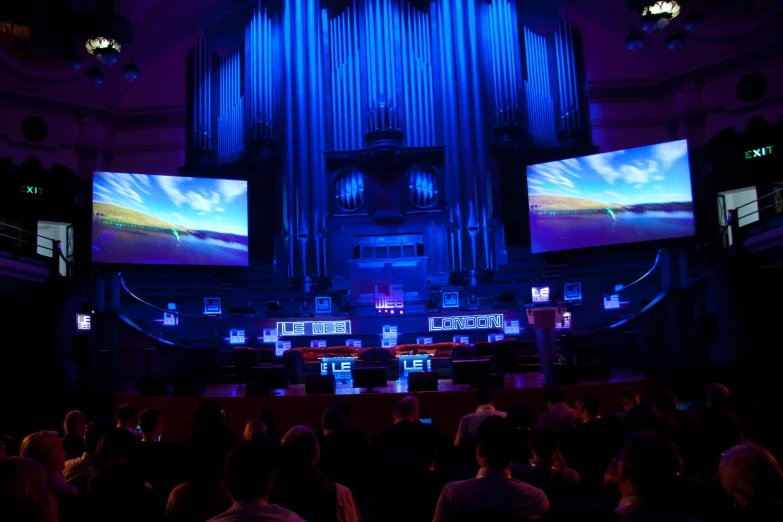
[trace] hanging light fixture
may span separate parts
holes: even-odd
[[[690,32],[694,32],[700,27],[702,22],[703,22],[704,16],[700,13],[696,11],[691,11],[685,18],[683,22],[684,27]]]
[[[676,30],[666,37],[666,42],[668,49],[674,52],[677,52],[681,50],[684,44],[685,36],[684,34]]]
[[[626,44],[629,50],[633,51],[637,51],[641,49],[643,45],[644,41],[644,37],[636,31],[632,31],[626,39]]]
[[[649,33],[667,26],[671,20],[677,17],[680,12],[680,6],[679,2],[674,0],[666,1],[644,0],[627,0],[629,7],[639,15],[641,16],[643,30]]]
[[[139,74],[139,69],[132,60],[122,67],[122,71],[124,76],[129,82],[133,82],[137,78]]]
[[[73,51],[64,56],[64,59],[69,69],[73,71],[79,70],[84,64],[84,61],[79,54]]]
[[[122,46],[131,41],[134,35],[134,28],[130,21],[116,14],[111,0],[97,0],[95,13],[85,20],[85,47],[88,52],[93,55],[102,63],[106,65],[113,65],[118,61]]]
[[[90,79],[94,86],[98,86],[102,85],[106,77],[105,73],[97,66],[93,66],[87,73],[88,78]]]

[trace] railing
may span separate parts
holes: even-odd
[[[65,262],[67,269],[67,276],[72,274],[72,263],[66,259],[62,251],[61,241],[46,237],[10,224],[0,222],[0,257],[39,267],[48,268],[53,276],[60,276],[60,259]],[[38,253],[39,248],[52,252],[51,256],[44,256]],[[40,243],[40,239],[44,239],[44,244]],[[48,240],[50,245],[45,244]]]
[[[739,224],[740,220],[757,214],[760,222],[762,216],[761,212],[778,206],[783,206],[783,201],[774,197],[777,195],[783,195],[783,187],[782,187],[749,202],[728,210],[727,226],[731,231],[733,241],[740,244],[745,235],[744,230],[740,232],[741,228]],[[741,209],[754,205],[759,206],[759,202],[770,197],[774,198],[771,204],[750,211],[741,215]]]

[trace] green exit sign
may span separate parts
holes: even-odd
[[[43,188],[34,186],[27,186],[23,185],[19,187],[21,193],[37,195],[42,195],[43,193]]]
[[[745,159],[752,159],[772,155],[774,146],[767,146],[761,148],[750,150],[745,152]]]

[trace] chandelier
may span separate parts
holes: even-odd
[[[646,6],[642,8],[642,27],[646,32],[650,33],[658,29],[662,29],[666,27],[672,19],[676,18],[680,12],[680,4],[676,1],[658,1]]]
[[[646,0],[627,0],[628,6],[640,20],[640,26],[644,33],[653,33],[660,29],[666,29],[668,33],[664,40],[667,48],[672,51],[678,51],[682,49],[686,35],[678,30],[672,22],[681,14],[681,7],[680,2],[673,0],[664,1]],[[696,32],[704,18],[702,14],[692,10],[685,17],[681,25],[689,32]],[[626,39],[626,44],[629,50],[636,51],[642,48],[645,37],[637,31],[632,31]]]
[[[106,65],[112,65],[117,62],[122,46],[117,40],[99,35],[98,37],[88,38],[85,44],[87,51],[92,54],[102,63]]]

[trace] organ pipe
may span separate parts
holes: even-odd
[[[362,146],[362,134],[360,66],[358,27],[356,10],[349,6],[344,12],[328,21],[328,32],[330,64],[329,70],[331,90],[332,138],[334,150],[359,150]]]
[[[554,110],[554,104],[551,97],[546,39],[525,27],[524,31],[527,71],[527,79],[525,83],[525,92],[527,107],[529,132],[534,142],[540,146],[556,146],[556,130]]]
[[[246,28],[245,51],[245,76],[246,108],[248,123],[246,141],[252,139],[274,139],[273,110],[274,97],[273,83],[279,80],[274,77],[274,73],[272,19],[267,10],[259,1],[250,22]]]
[[[367,65],[368,105],[368,131],[391,130],[397,130],[398,126],[397,120],[396,67],[394,41],[397,33],[392,4],[392,0],[368,0],[365,5],[365,40],[366,44],[365,57]]]
[[[205,39],[200,35],[192,51],[193,71],[192,77],[193,85],[193,97],[192,101],[193,119],[193,149],[197,151],[207,151],[211,149],[210,139],[211,135],[211,113],[210,109],[211,93],[211,57]]]
[[[229,163],[237,161],[242,155],[244,148],[244,108],[241,84],[241,62],[239,49],[235,49],[220,59],[220,111],[218,115],[218,163]]]
[[[434,98],[433,85],[431,19],[430,15],[419,10],[407,3],[403,16],[401,32],[402,48],[402,76],[405,120],[404,125],[406,144],[413,147],[435,146]]]
[[[576,66],[574,35],[574,26],[564,13],[560,18],[555,32],[556,58],[559,80],[561,85],[559,92],[560,96],[559,105],[561,122],[560,131],[572,131],[581,128],[579,85],[578,72]]]

